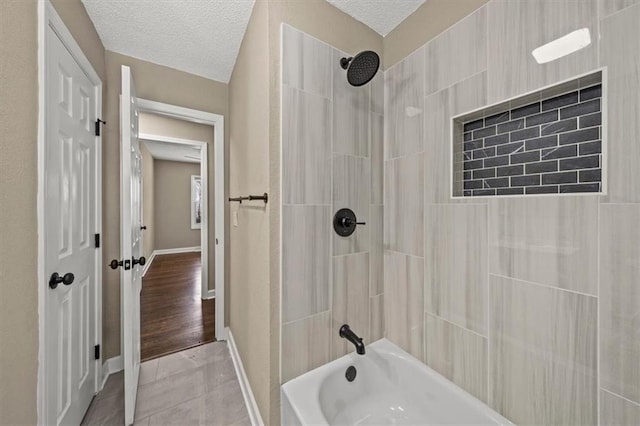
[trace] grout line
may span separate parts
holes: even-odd
[[[563,288],[557,287],[550,285],[538,283],[521,279],[490,272],[489,275],[522,283],[527,284],[533,285],[550,289],[562,291],[579,295],[593,298],[598,299],[598,296],[577,291]]]
[[[329,313],[331,313],[331,308],[330,308],[323,311],[319,312],[297,319],[285,322],[282,323],[283,326],[286,325],[292,324],[317,317]]]
[[[402,252],[396,250],[388,249],[387,249],[383,247],[383,255],[385,251],[386,252],[390,252],[389,253],[402,255],[418,259],[424,259],[424,256],[419,256]]]
[[[484,339],[487,339],[488,337],[476,331],[474,331],[468,328],[457,323],[447,319],[439,315],[432,313],[425,309],[424,314],[428,315],[441,320],[451,325],[473,334]]]
[[[599,388],[599,389],[604,392],[608,393],[623,400],[636,406],[640,407],[640,402],[637,402],[618,394],[607,389],[602,387]]]

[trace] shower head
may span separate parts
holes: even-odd
[[[354,57],[341,59],[340,64],[343,69],[347,70],[347,79],[350,85],[358,87],[364,85],[373,79],[379,69],[380,59],[377,53],[370,51],[364,51],[359,53]]]

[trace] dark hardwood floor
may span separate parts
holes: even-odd
[[[214,299],[202,301],[201,296],[201,261],[199,252],[156,256],[144,278],[141,296],[141,360],[145,361],[185,349],[214,341],[214,333],[215,303]]]

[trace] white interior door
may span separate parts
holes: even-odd
[[[142,253],[142,237],[141,233],[142,219],[141,192],[141,157],[138,138],[138,118],[137,101],[130,68],[122,65],[122,84],[120,117],[121,133],[121,252],[123,263],[121,268],[122,320],[124,368],[125,376],[125,420],[127,425],[133,425],[140,365],[140,296],[142,285],[142,267],[144,260]]]
[[[44,264],[48,285],[44,295],[45,337],[45,410],[43,424],[80,424],[95,392],[95,370],[94,347],[96,343],[95,306],[97,267],[96,263],[94,237],[96,226],[97,139],[94,133],[94,124],[97,117],[97,90],[54,31],[49,26],[46,31],[45,85],[44,194]]]

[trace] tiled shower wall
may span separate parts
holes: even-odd
[[[383,77],[381,71],[369,85],[358,88],[349,85],[338,60],[346,54],[289,26],[284,25],[282,63],[282,242],[281,362],[281,383],[285,382],[352,350],[337,334],[341,325],[347,323],[368,342],[382,337],[384,325],[383,312],[382,234],[383,102]],[[334,213],[342,207],[350,207],[365,225],[358,227],[352,236],[345,238],[336,235],[331,225]]]
[[[493,0],[385,72],[384,205],[384,303],[386,336],[517,424],[556,425],[583,424],[623,425],[640,424],[640,167],[640,0]],[[489,105],[601,68],[607,66],[607,130],[608,194],[450,199],[450,117]],[[571,31],[585,27],[591,30],[593,44],[576,53],[544,65],[535,63],[531,50]]]

